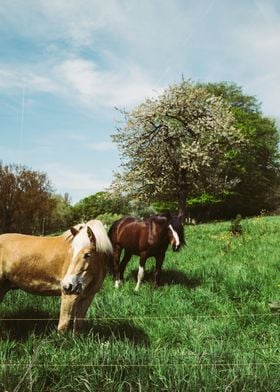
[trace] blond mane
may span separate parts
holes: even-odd
[[[96,250],[101,253],[113,254],[113,250],[111,242],[104,227],[104,226],[101,221],[97,220],[90,220],[85,224],[91,228],[96,238]]]
[[[101,221],[97,220],[91,220],[86,223],[80,223],[73,226],[76,229],[80,231],[88,226],[90,227],[94,234],[96,238],[96,248],[97,252],[109,254],[113,254],[113,250],[111,242]],[[62,235],[66,241],[72,242],[72,241],[74,237],[70,229],[66,231],[62,234]]]

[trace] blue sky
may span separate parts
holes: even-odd
[[[115,130],[120,117],[115,107],[131,109],[146,97],[157,95],[167,86],[181,80],[181,76],[203,82],[232,81],[244,87],[244,92],[257,97],[262,103],[263,113],[280,119],[280,2],[275,0],[89,0],[0,0],[0,158],[4,164],[9,163],[25,164],[35,170],[45,171],[58,193],[69,193],[74,203],[84,197],[103,189],[111,183],[113,171],[117,170],[120,163],[117,149],[111,142],[110,136]]]

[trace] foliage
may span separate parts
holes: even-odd
[[[168,251],[163,267],[163,285],[156,291],[153,286],[152,273],[153,261],[148,263],[146,278],[138,294],[134,293],[138,262],[137,257],[128,265],[125,285],[117,292],[111,277],[107,277],[103,288],[96,296],[89,310],[86,332],[76,337],[58,334],[55,328],[59,311],[59,298],[34,296],[18,290],[11,291],[1,304],[0,377],[0,390],[70,392],[78,391],[208,391],[279,391],[279,341],[280,321],[279,314],[270,310],[267,304],[280,299],[279,276],[279,241],[280,217],[245,219],[242,223],[246,229],[243,236],[231,236],[228,229],[229,222],[191,226],[186,229],[188,245],[179,252]]]
[[[75,222],[86,221],[93,219],[100,219],[105,224],[109,225],[114,221],[125,215],[131,215],[141,217],[149,216],[156,213],[156,211],[154,207],[145,202],[130,198],[122,193],[118,194],[110,192],[99,192],[83,199],[72,208],[72,214]]]
[[[52,187],[48,179],[46,174],[28,169],[24,166],[16,165],[4,165],[0,162],[0,232],[14,232],[31,233],[41,233],[49,223],[49,218],[53,213],[56,203],[52,195]]]
[[[174,211],[178,210],[178,203],[176,202],[160,201],[156,201],[151,203],[152,208],[157,212],[155,213],[165,213],[169,211]]]
[[[123,215],[119,214],[112,213],[108,212],[97,216],[96,219],[100,220],[104,225],[107,229],[116,221],[123,217]]]
[[[151,205],[146,201],[133,198],[129,203],[129,215],[130,215],[141,218],[146,218],[157,213],[158,212],[151,203]]]
[[[125,119],[125,125],[112,136],[123,156],[123,172],[116,175],[113,187],[117,192],[127,191],[133,196],[144,200],[159,201],[177,201],[182,215],[185,213],[185,203],[186,197],[196,196],[203,193],[220,192],[231,188],[237,178],[229,175],[229,168],[235,155],[236,150],[242,142],[242,137],[240,131],[233,128],[233,117],[223,100],[210,94],[205,87],[194,85],[186,80],[180,84],[171,86],[156,99],[147,99],[140,105],[130,112],[123,111]]]
[[[60,195],[54,195],[53,198],[55,202],[55,206],[53,210],[51,215],[48,220],[48,225],[42,234],[54,233],[60,233],[68,229],[73,225],[74,219],[74,215],[73,208],[71,205],[69,194],[68,196],[67,192],[64,196]]]
[[[241,133],[246,142],[245,144],[241,144],[239,149],[231,152],[232,156],[232,164],[229,176],[238,177],[239,181],[234,188],[232,194],[224,198],[224,207],[231,216],[239,212],[245,215],[257,214],[263,209],[272,210],[279,205],[279,192],[276,192],[280,185],[279,147],[279,134],[275,120],[263,116],[260,104],[255,97],[244,94],[242,88],[233,83],[221,82],[223,83],[210,83],[205,86],[210,93],[222,98],[228,103],[235,120],[234,125]]]
[[[76,222],[86,221],[97,218],[97,216],[109,213],[121,215],[127,214],[129,210],[128,201],[124,196],[120,195],[112,195],[108,192],[99,192],[83,199],[79,202],[73,207],[73,215]]]

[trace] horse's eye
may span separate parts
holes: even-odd
[[[85,253],[84,258],[90,258],[92,255],[92,253]]]

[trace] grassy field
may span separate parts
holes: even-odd
[[[165,391],[280,391],[280,328],[279,313],[270,311],[268,304],[271,300],[280,301],[280,217],[266,217],[241,221],[245,233],[235,238],[229,234],[230,222],[186,227],[188,245],[179,253],[168,252],[164,265],[161,288],[154,289],[152,283],[153,260],[148,261],[146,278],[138,293],[134,292],[136,272],[138,264],[136,258],[131,261],[127,269],[125,286],[118,290],[114,289],[111,278],[107,277],[103,288],[96,297],[89,310],[86,332],[79,336],[60,336],[56,331],[57,320],[43,320],[59,318],[59,299],[37,297],[19,291],[9,292],[0,307],[1,312],[0,369],[0,391]],[[26,318],[35,320],[13,320]]]

